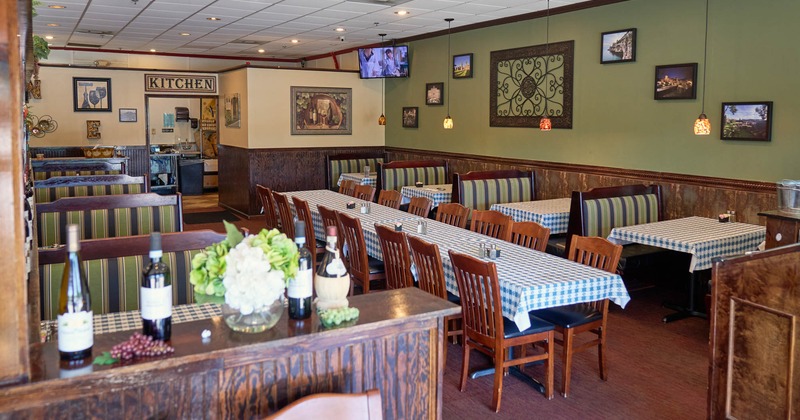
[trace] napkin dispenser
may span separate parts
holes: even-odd
[[[189,116],[189,109],[186,107],[175,107],[175,117],[176,121],[189,121],[190,117]]]
[[[351,201],[347,203],[346,206],[347,209],[355,209],[356,203],[352,201]]]

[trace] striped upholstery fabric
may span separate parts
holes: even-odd
[[[40,171],[34,172],[34,180],[44,180],[48,179],[52,177],[61,176],[74,176],[97,175],[117,175],[123,173],[119,170],[81,170],[79,171]]]
[[[382,189],[401,191],[402,187],[415,185],[415,182],[420,181],[426,185],[443,184],[447,182],[446,171],[444,166],[438,166],[436,167],[430,166],[428,167],[388,168],[383,170],[382,183]]]
[[[166,206],[157,206],[91,210],[86,211],[81,210],[62,212],[55,212],[41,213],[39,222],[38,235],[39,247],[64,244],[66,240],[66,225],[71,224],[79,224],[80,240],[151,234],[155,230],[163,233],[180,232],[182,227],[177,225],[177,206]]]
[[[94,314],[122,312],[139,309],[139,290],[143,268],[149,260],[147,256],[129,256],[119,258],[84,261],[83,265],[89,286]],[[169,266],[173,288],[173,305],[194,303],[194,290],[189,281],[192,257],[201,250],[164,253],[162,259]],[[41,311],[42,320],[57,319],[59,295],[64,263],[40,265]]]
[[[585,200],[583,206],[585,225],[585,236],[594,236],[607,237],[613,228],[654,222],[658,221],[658,200],[656,194],[647,194],[643,195],[637,195],[592,199]]]
[[[78,186],[70,187],[39,188],[35,188],[35,202],[40,203],[51,202],[64,197],[88,196],[111,195],[127,194],[142,193],[146,192],[143,184],[114,184],[112,185]]]
[[[377,171],[379,164],[383,162],[383,158],[362,158],[360,159],[351,159],[331,160],[330,163],[331,168],[330,169],[331,176],[329,188],[334,189],[338,188],[337,183],[342,173],[359,173],[363,172],[365,166],[369,166],[371,171]]]
[[[489,210],[493,204],[500,204],[512,202],[531,201],[535,198],[531,195],[532,189],[530,176],[523,178],[503,178],[472,180],[461,181],[461,190],[462,194],[459,198],[462,205],[475,210]]]

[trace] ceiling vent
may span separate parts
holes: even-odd
[[[408,2],[412,0],[344,0],[349,2],[364,3],[379,5],[390,7],[397,6]]]
[[[115,34],[111,31],[94,30],[90,29],[76,29],[75,33],[76,32],[78,33],[87,34],[105,36],[110,36]]]
[[[246,40],[238,39],[240,40],[235,40],[230,42],[229,44],[240,44],[255,45],[259,45],[267,43],[267,42],[251,40]]]
[[[92,48],[101,48],[102,46],[103,45],[96,44],[76,43],[71,42],[66,44],[67,47],[71,47]]]

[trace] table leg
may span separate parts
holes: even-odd
[[[706,276],[701,276],[694,272],[690,273],[689,296],[688,306],[685,307],[678,305],[668,303],[664,303],[663,306],[676,311],[675,313],[664,316],[662,320],[665,323],[671,322],[691,317],[707,318],[707,314],[695,306],[696,298],[696,291],[695,289],[697,281]]]

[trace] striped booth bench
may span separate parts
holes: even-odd
[[[34,198],[36,203],[44,203],[51,202],[64,197],[114,195],[142,193],[148,192],[144,177],[133,177],[126,175],[93,175],[89,176],[60,176],[34,182]]]
[[[654,222],[663,220],[662,192],[659,185],[627,185],[621,186],[595,188],[584,192],[574,191],[571,200],[570,216],[566,238],[556,238],[548,244],[548,252],[560,255],[568,255],[570,241],[573,235],[607,237],[613,228]],[[618,268],[618,271],[628,284],[637,271],[665,264],[677,255],[665,249],[639,244],[624,245]]]
[[[40,247],[58,245],[66,243],[66,224],[78,224],[81,239],[95,239],[148,234],[155,231],[163,232],[182,232],[182,203],[180,194],[164,196],[153,193],[62,198],[50,203],[37,204],[36,209],[38,224],[37,239]]]
[[[372,153],[358,153],[330,155],[326,156],[326,186],[333,191],[338,191],[338,187],[337,183],[342,173],[359,173],[363,172],[365,167],[369,165],[371,173],[377,171],[379,164],[383,163],[385,159],[383,152],[376,152]]]
[[[118,170],[64,170],[60,171],[34,171],[34,180],[39,181],[49,179],[54,177],[71,176],[79,176],[102,175],[118,175],[122,172]]]
[[[394,161],[381,164],[377,174],[377,186],[376,195],[382,190],[392,190],[401,191],[402,187],[407,186],[414,186],[417,181],[421,182],[426,185],[444,184],[449,182],[447,175],[448,171],[446,161],[442,160],[431,160],[429,161]]]
[[[82,262],[89,286],[94,314],[122,312],[139,309],[139,291],[143,267],[149,262],[149,234],[133,237],[100,239],[81,241],[81,252]],[[174,305],[195,303],[193,287],[189,281],[191,268],[191,261],[195,254],[212,244],[225,239],[224,235],[208,230],[174,233],[166,233],[162,235],[163,261],[169,266],[172,281]],[[39,250],[40,305],[42,320],[57,319],[58,303],[65,257],[65,247]]]
[[[454,174],[452,201],[463,205],[474,210],[489,210],[493,204],[498,204],[514,202],[531,201],[535,200],[534,181],[534,173],[530,171],[508,170],[497,170],[495,171],[473,171],[463,174]]]

